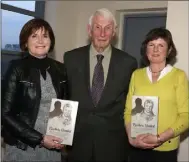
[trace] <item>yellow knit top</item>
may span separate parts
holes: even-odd
[[[189,127],[189,90],[187,77],[184,71],[177,68],[173,67],[173,69],[163,77],[159,80],[153,84],[149,79],[147,73],[147,69],[145,68],[138,69],[133,72],[130,83],[129,90],[126,101],[124,116],[125,124],[130,123],[131,121],[132,97],[133,95],[144,96],[158,96],[159,98],[158,124],[158,135],[171,127],[174,131],[174,138],[164,143],[160,146],[153,150],[165,151],[169,151],[178,148],[180,140],[180,134],[187,130]]]

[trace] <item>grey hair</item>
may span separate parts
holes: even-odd
[[[96,15],[102,15],[105,19],[109,19],[113,21],[114,25],[115,28],[117,25],[116,20],[114,16],[109,10],[105,8],[101,8],[101,9],[96,10],[91,16],[89,19],[89,24],[91,27],[93,19]]]

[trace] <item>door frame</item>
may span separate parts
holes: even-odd
[[[122,50],[125,51],[126,42],[126,38],[128,29],[127,27],[128,23],[127,23],[130,17],[131,18],[138,18],[153,17],[165,17],[168,15],[165,13],[139,13],[141,14],[137,13],[133,13],[135,14],[128,14],[124,16],[123,32],[122,43]],[[166,28],[166,23],[165,26]]]
[[[124,29],[124,17],[127,16],[137,14],[167,14],[167,8],[163,7],[161,8],[156,8],[140,9],[132,9],[120,10],[116,10],[115,15],[115,16],[117,23],[118,27],[117,29],[117,33],[114,43],[115,47],[120,48],[118,49],[123,49],[123,45]]]

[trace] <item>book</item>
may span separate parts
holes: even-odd
[[[51,102],[51,104],[48,121],[47,126],[46,135],[50,135],[55,136],[62,139],[63,140],[62,144],[67,145],[72,145],[73,141],[75,126],[76,119],[78,108],[78,104],[80,104],[76,101],[66,100],[64,100],[53,98]]]
[[[132,102],[131,121],[131,137],[134,138],[138,135],[141,134],[145,134],[149,133],[150,134],[157,135],[158,121],[158,113],[159,101],[157,96],[134,96],[136,95],[132,96]]]

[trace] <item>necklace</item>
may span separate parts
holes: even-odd
[[[152,71],[150,67],[149,66],[149,71],[152,73],[160,73],[164,68],[156,72]]]

